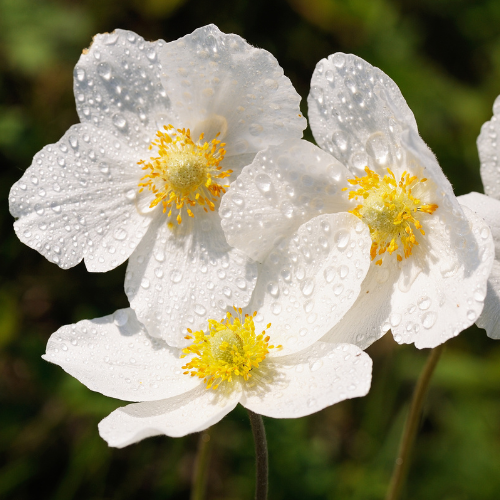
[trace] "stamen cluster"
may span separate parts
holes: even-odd
[[[186,205],[187,214],[191,217],[195,217],[191,208],[197,205],[202,206],[205,212],[209,210],[213,211],[215,207],[214,202],[224,193],[228,185],[221,185],[213,180],[227,178],[231,174],[232,170],[223,171],[219,164],[223,159],[226,152],[224,148],[225,144],[218,140],[219,133],[211,142],[203,142],[203,132],[196,143],[192,140],[190,129],[176,129],[171,125],[163,126],[164,130],[157,131],[156,139],[151,143],[149,149],[157,148],[158,156],[150,158],[149,162],[142,160],[137,163],[145,170],[149,170],[148,174],[141,178],[139,185],[141,193],[145,187],[154,194],[155,198],[150,205],[150,209],[162,202],[164,214],[168,209],[168,217],[171,217],[173,208],[178,211],[176,218],[178,225],[182,222],[181,210]],[[171,228],[173,223],[168,223]]]
[[[253,316],[246,314],[242,318],[242,310],[233,308],[238,314],[234,316],[228,312],[227,317],[219,322],[215,320],[209,320],[209,330],[207,334],[202,331],[193,332],[188,328],[189,335],[184,338],[194,341],[191,345],[184,349],[182,357],[192,353],[196,355],[191,361],[182,367],[185,371],[184,373],[204,379],[207,388],[217,389],[222,381],[232,382],[234,376],[242,377],[246,381],[252,376],[251,370],[258,367],[260,363],[264,360],[270,349],[279,349],[283,346],[269,345],[270,336],[266,335],[266,329],[256,336],[253,317],[258,313],[254,312]],[[271,328],[270,322],[266,328]]]
[[[366,176],[348,180],[352,186],[360,186],[356,189],[351,188],[349,199],[360,199],[364,201],[350,212],[365,222],[369,227],[372,239],[371,254],[372,260],[386,252],[390,254],[396,252],[397,260],[402,261],[411,255],[413,246],[419,244],[415,237],[414,228],[424,235],[425,234],[418,216],[423,213],[432,214],[439,206],[435,204],[422,204],[420,199],[413,196],[412,191],[419,183],[426,183],[426,178],[419,179],[405,171],[398,182],[393,172],[387,167],[388,173],[382,178],[375,172],[365,167]],[[379,259],[374,264],[381,265],[383,259]],[[403,249],[403,257],[398,250],[401,245]]]

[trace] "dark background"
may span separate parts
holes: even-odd
[[[354,52],[390,75],[400,87],[417,119],[421,135],[434,151],[458,194],[481,189],[475,141],[482,123],[490,118],[493,101],[500,92],[500,2],[496,0],[217,0],[0,0],[0,457],[0,499],[188,499],[197,435],[176,439],[156,437],[121,450],[109,449],[97,434],[97,422],[122,403],[91,392],[59,368],[41,360],[49,335],[63,324],[101,316],[128,305],[123,290],[124,266],[103,275],[86,273],[83,264],[64,272],[16,240],[7,203],[8,191],[44,145],[57,141],[70,125],[78,121],[72,93],[72,73],[82,49],[88,46],[94,34],[119,28],[132,29],[148,40],[173,40],[213,21],[223,31],[237,33],[255,45],[273,52],[303,98],[303,110],[307,117],[305,101],[314,64],[335,51]],[[411,346],[397,346],[389,335],[368,349],[374,360],[373,388],[367,397],[342,403],[298,420],[266,420],[270,453],[270,499],[379,499],[384,497],[413,384],[428,354]],[[479,500],[500,498],[500,343],[487,338],[485,332],[474,327],[449,342],[434,378],[404,498],[415,500]],[[240,407],[213,428],[213,452],[209,472],[208,499],[232,500],[253,498],[254,461],[252,437],[245,412]]]

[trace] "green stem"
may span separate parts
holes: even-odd
[[[268,455],[265,429],[262,416],[254,413],[251,410],[247,409],[251,425],[255,443],[256,465],[256,483],[255,500],[267,500],[268,488]]]
[[[194,467],[190,500],[204,500],[206,489],[207,476],[211,446],[211,428],[201,432],[200,434],[196,459]]]
[[[410,462],[410,456],[412,451],[420,420],[422,409],[432,376],[444,348],[444,344],[442,344],[431,350],[423,371],[421,373],[414,391],[410,408],[401,440],[386,500],[398,500],[405,482],[408,473]]]

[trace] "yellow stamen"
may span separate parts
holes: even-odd
[[[203,142],[203,133],[196,143],[192,140],[190,129],[175,129],[171,124],[156,132],[156,138],[151,144],[149,149],[156,149],[158,156],[151,157],[149,162],[142,160],[137,163],[145,170],[150,170],[139,182],[139,193],[146,188],[153,193],[154,198],[150,205],[151,209],[161,203],[165,214],[167,212],[170,219],[174,207],[178,212],[174,217],[179,225],[182,221],[181,211],[185,206],[188,216],[194,217],[193,207],[197,205],[201,206],[205,212],[215,209],[215,202],[225,191],[228,186],[217,183],[214,179],[223,179],[231,175],[232,170],[223,170],[219,165],[225,155],[225,144],[218,140],[219,133],[211,142]]]
[[[269,336],[264,337],[265,332],[256,336],[253,318],[256,313],[252,316],[246,315],[242,318],[241,309],[235,309],[235,316],[228,312],[227,317],[219,322],[215,320],[208,320],[210,330],[206,334],[202,331],[190,332],[189,339],[194,338],[193,343],[183,350],[183,356],[193,353],[197,356],[181,368],[187,371],[183,373],[202,378],[206,384],[206,388],[216,389],[224,381],[231,382],[234,376],[241,377],[246,381],[252,376],[251,370],[258,367],[261,362],[265,359],[270,349],[283,347],[281,346],[268,346]]]
[[[347,180],[352,187],[343,189],[349,192],[349,199],[360,199],[361,203],[349,212],[360,218],[369,226],[372,239],[372,244],[370,254],[372,260],[386,252],[392,255],[395,251],[398,262],[411,255],[413,246],[418,245],[412,228],[419,230],[421,234],[425,235],[418,213],[433,214],[439,205],[434,204],[421,204],[421,200],[414,197],[412,191],[417,184],[426,182],[427,178],[419,179],[405,171],[397,181],[394,173],[388,168],[388,173],[383,178],[367,167],[365,167],[366,176]],[[375,262],[376,265],[382,265],[382,258]],[[398,251],[402,247],[403,257]]]

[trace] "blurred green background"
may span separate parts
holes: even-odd
[[[491,107],[500,90],[500,2],[496,0],[218,0],[0,0],[0,230],[0,499],[188,499],[197,438],[195,434],[181,439],[153,438],[121,450],[109,449],[97,434],[97,422],[122,403],[91,392],[57,367],[41,360],[49,335],[63,324],[101,316],[128,305],[123,290],[124,266],[104,275],[86,273],[83,264],[64,272],[22,244],[15,237],[7,204],[8,191],[44,145],[57,141],[69,126],[78,121],[72,95],[72,71],[83,48],[88,46],[94,34],[120,28],[131,29],[150,40],[172,40],[212,21],[224,32],[233,32],[274,53],[303,98],[303,113],[310,77],[317,61],[336,51],[353,52],[385,71],[396,81],[415,114],[423,137],[434,151],[458,194],[481,189],[475,141],[482,123],[491,117]],[[368,397],[339,404],[310,417],[296,420],[266,420],[270,453],[270,499],[379,499],[384,497],[413,385],[427,355],[411,346],[397,346],[388,335],[369,349],[374,361],[373,387]],[[488,339],[483,331],[473,327],[449,343],[434,377],[404,498],[415,500],[500,499],[500,342]],[[207,499],[253,499],[254,461],[253,444],[246,413],[239,408],[214,427]]]

